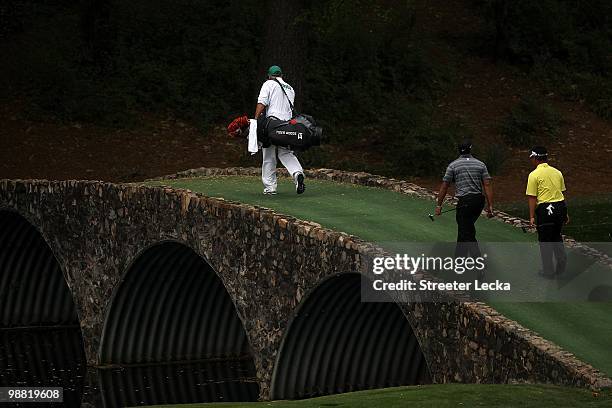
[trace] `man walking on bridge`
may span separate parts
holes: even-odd
[[[456,220],[458,228],[455,257],[480,257],[481,253],[476,238],[475,224],[485,206],[485,193],[487,203],[487,213],[490,218],[493,213],[493,193],[491,179],[485,164],[471,155],[472,145],[470,141],[465,141],[458,145],[460,157],[448,165],[440,189],[435,210],[436,217],[441,215],[442,205],[450,184],[454,182],[456,191],[455,196],[459,198],[456,210]]]
[[[272,117],[278,119],[287,121],[291,119],[293,115],[293,104],[295,96],[295,92],[292,87],[282,79],[282,72],[280,67],[274,65],[269,68],[268,73],[268,79],[263,85],[259,94],[255,114],[256,121],[264,111],[267,118]],[[278,152],[278,158],[288,171],[294,180],[297,194],[301,194],[305,191],[304,176],[303,169],[297,158],[292,151],[287,148],[279,146],[272,145],[268,147],[262,147],[263,160],[262,165],[262,181],[264,185],[264,194],[269,195],[275,195],[277,188],[277,176],[276,172],[277,162],[277,150]]]
[[[537,228],[542,264],[541,275],[547,278],[552,278],[556,275],[562,274],[565,270],[567,260],[561,232],[563,225],[569,223],[569,218],[563,194],[565,190],[564,178],[561,172],[547,163],[547,150],[541,146],[536,146],[531,151],[529,157],[535,169],[529,174],[526,192],[528,198],[530,218],[530,224]],[[556,261],[556,268],[553,267],[553,257]]]

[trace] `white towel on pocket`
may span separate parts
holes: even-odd
[[[259,149],[259,146],[257,138],[257,120],[253,119],[250,119],[249,122],[248,148],[248,150],[252,155],[257,153]]]

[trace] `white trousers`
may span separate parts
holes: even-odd
[[[303,174],[303,169],[297,158],[292,151],[284,147],[283,147],[273,145],[267,148],[262,148],[263,157],[262,168],[262,180],[264,187],[264,191],[269,192],[277,190],[277,176],[276,172],[277,164],[277,149],[278,151],[278,158],[293,178],[295,183],[298,174]]]

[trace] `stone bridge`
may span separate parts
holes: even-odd
[[[226,363],[228,372],[238,365],[250,373],[262,399],[293,398],[377,387],[434,382],[540,382],[595,387],[610,385],[601,373],[481,303],[461,302],[412,303],[360,303],[360,282],[370,257],[382,255],[380,249],[357,238],[265,209],[168,188],[81,181],[0,180],[0,327],[23,327],[79,324],[88,365],[96,366],[210,359]],[[402,191],[407,184],[364,174],[312,171],[308,176],[375,185]],[[250,172],[231,169],[217,172],[233,174]]]

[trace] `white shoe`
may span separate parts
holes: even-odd
[[[277,193],[276,191],[270,190],[264,190],[263,193],[265,195],[276,195]]]

